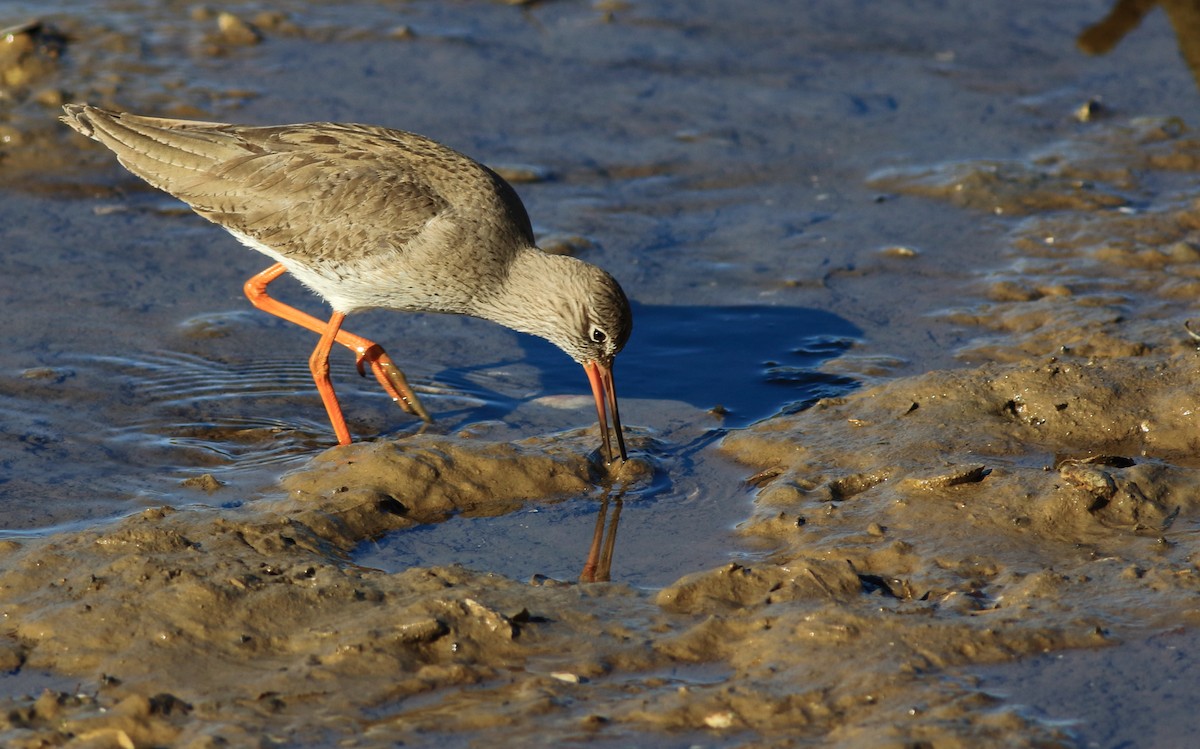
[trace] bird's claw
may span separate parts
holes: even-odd
[[[394,363],[383,349],[377,343],[358,352],[356,363],[359,373],[365,377],[364,361],[369,363],[375,376],[383,388],[402,409],[430,424],[432,419],[408,383],[404,374]]]
[[[388,380],[395,392],[393,399],[407,412],[416,416],[426,423],[431,423],[433,420],[409,385],[402,371],[390,363],[380,363],[376,371],[378,376],[382,369],[382,376]]]

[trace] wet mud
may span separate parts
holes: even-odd
[[[416,740],[429,734],[613,742],[650,734],[787,744],[801,735],[855,745],[990,743],[1070,747],[1069,735],[1006,707],[955,670],[1072,648],[1103,647],[1148,630],[1199,624],[1196,382],[1200,363],[1182,325],[1178,285],[1157,280],[1162,267],[1196,267],[1190,198],[1165,198],[1145,212],[1072,213],[1022,221],[1013,229],[1011,256],[1021,267],[1019,283],[992,269],[977,282],[990,291],[967,323],[985,330],[961,355],[989,363],[901,378],[732,433],[720,449],[745,465],[755,510],[738,532],[764,550],[762,558],[690,574],[656,591],[534,577],[524,581],[455,566],[384,572],[354,565],[347,556],[361,541],[462,515],[491,516],[652,480],[661,463],[652,444],[634,438],[635,459],[614,473],[587,459],[589,435],[508,442],[417,436],[329,450],[282,481],[287,495],[234,509],[156,507],[101,529],[4,543],[0,598],[10,633],[3,652],[9,667],[55,671],[90,680],[80,696],[52,692],[11,706],[4,737],[11,746],[88,740],[90,746],[212,746],[219,740],[262,744],[264,734],[290,742],[354,735],[350,745]],[[1115,125],[1104,133],[1106,160],[1125,143],[1131,157],[1168,148],[1172,169],[1192,142],[1185,130],[1144,125]],[[986,208],[1002,190],[1021,192],[1023,179],[974,182],[970,203]],[[956,165],[944,179],[956,185],[965,167]],[[1097,172],[1085,158],[1071,168]]]
[[[4,534],[0,542],[0,670],[9,674],[0,719],[0,745],[18,747],[522,745],[1078,747],[1078,728],[1007,698],[984,673],[1074,650],[1119,653],[1122,643],[1200,625],[1199,359],[1187,325],[1200,284],[1200,222],[1195,217],[1200,141],[1184,118],[1127,116],[1092,109],[1006,158],[962,158],[885,166],[865,163],[851,177],[856,217],[906,214],[980,228],[978,237],[931,234],[911,248],[901,230],[852,260],[804,259],[815,267],[752,269],[703,257],[705,273],[662,291],[656,302],[685,304],[748,276],[739,317],[714,303],[711,328],[687,328],[673,355],[647,364],[629,435],[632,460],[609,468],[597,458],[595,429],[565,428],[547,413],[577,406],[552,392],[498,414],[527,432],[468,417],[427,433],[388,434],[346,447],[318,450],[318,426],[288,412],[311,406],[281,389],[273,369],[251,383],[282,414],[274,425],[246,424],[241,401],[156,413],[157,455],[189,447],[202,455],[171,476],[178,488],[117,503],[123,517]],[[198,99],[219,110],[252,98],[196,78],[133,92],[121,77],[163,79],[121,28],[68,15],[11,27],[0,60],[11,138],[0,162],[7,188],[61,200],[91,196],[145,208],[93,152],[64,147],[68,136],[45,118],[66,95],[183,117]],[[569,576],[530,548],[521,575],[487,565],[423,564],[383,570],[363,563],[363,547],[465,520],[499,519],[575,504],[596,512],[594,546],[580,545]],[[721,498],[740,520],[727,547],[706,551],[704,567],[641,586],[623,580],[611,533],[647,504],[675,536],[723,541],[685,501],[654,501],[667,491],[703,492],[685,477],[701,462],[729,460],[742,483]],[[772,332],[784,355],[711,374],[718,396],[755,377],[767,386],[817,383],[804,394],[738,396],[731,412],[714,398],[672,397],[661,372],[671,361],[704,352],[705,332],[733,338],[751,314],[780,326],[823,318],[754,310],[744,296],[843,314],[816,338]],[[403,44],[430,32],[401,25],[358,30],[313,17],[196,10],[187,26],[139,9],[172,33],[150,38],[152,50],[180,44],[200,60],[221,60],[280,38],[318,46],[363,39]],[[28,361],[0,394],[26,403],[86,397],[71,367]],[[222,347],[252,326],[234,313],[172,309],[171,345]],[[153,402],[157,392],[224,383],[221,367],[184,346],[160,358],[172,378],[137,386],[129,401]],[[257,494],[229,484],[219,468],[276,451],[290,458],[276,486]],[[650,190],[673,169],[666,159],[584,170]],[[799,256],[826,241],[809,231],[828,217],[805,215],[773,238]],[[689,162],[702,197],[756,182],[744,173],[720,178]],[[657,255],[631,262],[631,286],[652,298]],[[102,57],[116,71],[111,85],[62,73]],[[625,5],[592,5],[571,23],[620,23]],[[590,236],[550,233],[557,252],[603,252]],[[675,143],[716,142],[727,136],[717,127],[674,133]],[[644,316],[683,329],[703,310]],[[536,185],[584,178],[527,166]],[[950,345],[921,349],[918,321]],[[491,387],[519,389],[510,370],[496,368]],[[488,405],[451,391],[455,412]],[[106,445],[96,449],[122,467],[130,454]],[[284,371],[296,391],[307,387],[301,367]],[[46,440],[68,460],[70,439]]]

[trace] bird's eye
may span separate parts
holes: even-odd
[[[597,343],[603,343],[607,340],[607,335],[604,331],[597,327],[593,327],[591,331],[591,339]]]

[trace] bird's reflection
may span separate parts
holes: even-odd
[[[1077,39],[1078,46],[1086,53],[1096,55],[1105,54],[1115,47],[1128,33],[1138,26],[1144,17],[1157,5],[1162,5],[1177,36],[1180,51],[1200,86],[1200,0],[1118,0],[1105,17],[1082,32]]]
[[[579,577],[580,583],[609,582],[611,578],[611,569],[618,526],[626,488],[622,487],[613,496],[611,487],[604,489],[604,494],[598,511],[592,539],[584,567]],[[612,507],[612,516],[608,518],[610,503]]]

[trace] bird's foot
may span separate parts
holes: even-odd
[[[383,348],[376,343],[357,353],[356,364],[359,374],[365,377],[364,363],[369,363],[373,373],[380,384],[390,397],[407,412],[418,417],[427,423],[432,423],[432,418],[425,409],[415,393],[409,385],[405,376],[399,367],[395,365]]]

